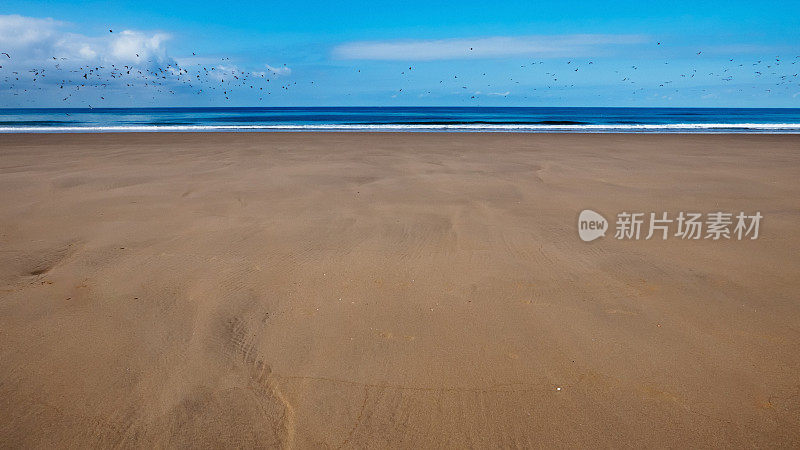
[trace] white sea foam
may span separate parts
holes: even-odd
[[[566,125],[542,124],[297,124],[275,125],[156,125],[84,126],[0,126],[0,133],[30,133],[113,132],[192,132],[215,131],[463,131],[486,132],[619,132],[627,133],[648,132],[678,132],[717,133],[732,132],[755,133],[800,133],[800,123],[675,123],[671,124],[588,124]]]

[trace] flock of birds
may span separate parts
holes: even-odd
[[[147,59],[138,64],[78,65],[74,67],[65,67],[63,62],[68,58],[52,56],[51,67],[42,66],[21,71],[16,70],[3,74],[4,67],[0,63],[0,75],[4,84],[15,95],[24,95],[32,90],[58,89],[63,95],[62,101],[67,102],[81,91],[95,89],[103,93],[107,88],[118,89],[128,88],[133,93],[133,88],[142,87],[152,90],[151,95],[155,99],[157,94],[165,94],[174,95],[179,88],[186,88],[194,94],[201,95],[210,91],[218,91],[229,101],[232,90],[239,88],[247,88],[258,91],[259,100],[263,100],[264,95],[271,95],[273,89],[289,90],[297,82],[277,83],[270,84],[273,78],[265,72],[247,72],[231,68],[225,68],[224,62],[230,58],[222,58],[221,64],[214,66],[199,66],[191,72],[171,62],[161,66],[157,60]],[[3,51],[2,55],[11,60],[11,55]],[[98,100],[105,100],[105,96],[99,95]]]
[[[105,102],[108,90],[127,92],[129,96],[141,95],[141,91],[133,88],[144,88],[154,100],[161,95],[174,95],[178,92],[196,95],[210,95],[215,99],[223,98],[230,102],[233,93],[242,94],[242,90],[252,99],[262,101],[277,90],[287,91],[298,86],[297,81],[287,81],[273,68],[267,71],[244,71],[230,65],[230,57],[224,57],[214,64],[198,64],[182,67],[176,63],[162,63],[157,59],[136,57],[137,63],[120,64],[70,65],[68,58],[53,56],[47,64],[25,70],[6,68],[13,58],[10,53],[3,51],[0,55],[7,63],[0,62],[0,78],[7,93],[14,95],[26,95],[32,90],[58,90],[61,101],[68,103],[83,91],[94,90],[96,101]],[[688,84],[682,82],[698,78],[704,80],[696,86],[708,85],[712,80],[715,86],[731,84],[738,78],[746,81],[737,85],[736,90],[758,89],[768,93],[784,88],[796,96],[800,55],[786,60],[779,56],[773,58],[750,61],[729,60],[715,71],[701,71],[693,67],[671,72],[680,75],[653,84],[652,77],[639,77],[640,65],[613,69],[613,79],[636,94],[652,88],[667,89],[677,92]],[[501,86],[479,82],[475,75],[459,78],[459,74],[452,74],[438,80],[441,87],[448,89],[457,89],[473,100],[481,95],[480,89],[506,88],[523,82],[533,96],[537,90],[575,88],[575,74],[599,68],[602,62],[591,60],[568,60],[548,67],[563,65],[560,70],[535,71],[537,77],[535,84],[528,71],[510,76]],[[409,82],[408,76],[417,68],[410,66],[400,72],[401,81]],[[534,69],[545,61],[532,61],[519,67],[523,70]],[[393,97],[409,91],[406,83],[394,92]],[[704,52],[698,51],[694,57],[701,57]],[[434,91],[427,88],[423,94],[430,94]],[[663,61],[664,65],[669,65],[671,61]],[[314,80],[306,83],[314,86]],[[659,70],[665,75],[668,70]],[[355,69],[359,75],[362,69]]]

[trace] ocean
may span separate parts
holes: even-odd
[[[0,132],[135,132],[158,131],[413,131],[532,132],[715,133],[800,133],[800,108],[707,108],[501,107],[248,107],[244,108],[106,108],[0,109]]]

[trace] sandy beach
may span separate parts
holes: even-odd
[[[0,134],[0,447],[238,447],[337,448],[388,447],[800,447],[800,135],[641,135],[441,133]],[[578,239],[577,216],[587,207],[612,220],[619,211],[761,212],[764,217],[757,240],[615,240],[612,233],[589,244]]]

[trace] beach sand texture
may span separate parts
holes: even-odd
[[[800,447],[800,135],[628,135],[401,133],[0,134],[0,447],[201,447],[229,446],[338,447],[553,447]],[[764,217],[757,241],[617,241],[613,235],[585,244],[577,236],[577,214],[588,207],[612,219],[619,211],[761,212]]]

